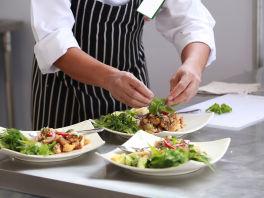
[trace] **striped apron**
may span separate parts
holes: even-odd
[[[127,4],[120,6],[111,6],[95,0],[72,0],[71,9],[75,18],[75,24],[73,28],[73,32],[82,50],[98,60],[122,71],[128,71],[149,87],[147,67],[146,69],[144,50],[142,43],[142,34],[144,22],[143,15],[139,14],[136,10],[142,0],[130,0]],[[118,101],[106,90],[102,88],[81,83],[71,78],[61,71],[44,75],[40,72],[36,58],[34,56],[32,78],[32,98],[31,106],[33,130],[40,130],[40,128],[48,126],[54,128],[64,127],[70,125],[92,118],[98,118],[102,115],[105,115],[114,111],[119,111],[128,109],[129,107]]]

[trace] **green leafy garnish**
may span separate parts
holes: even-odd
[[[167,102],[167,100],[163,98],[154,98],[151,103],[149,107],[148,108],[149,112],[153,114],[154,115],[161,114],[162,112],[163,111],[167,113],[173,113],[176,111],[171,108],[171,107],[175,107],[180,103],[175,104],[170,107],[166,106]]]
[[[223,113],[228,113],[232,111],[232,108],[225,104],[223,103],[220,107],[220,105],[216,103],[210,107],[207,109],[206,108],[206,112],[210,111],[215,113],[219,115],[221,115]]]
[[[55,153],[52,151],[54,144],[55,146],[56,142],[55,140],[52,144],[44,144],[41,142],[36,143],[33,145],[29,144],[26,142],[25,141],[26,145],[24,146],[19,146],[20,152],[25,154],[32,155],[41,155],[45,156],[52,155]]]
[[[129,115],[126,114],[126,113],[122,113],[118,115],[116,114],[109,114],[105,116],[101,116],[101,118],[95,120],[96,124],[94,124],[94,127],[105,127],[109,129],[130,134],[134,134],[141,129],[138,128],[138,125],[134,118],[130,116],[134,114],[132,113]]]
[[[1,132],[0,133],[0,148],[4,148],[19,152],[26,154],[35,155],[41,155],[45,156],[54,154],[52,150],[54,145],[57,142],[54,142],[51,144],[36,143],[25,137],[21,132],[16,129],[11,128],[13,129],[6,129]]]
[[[149,144],[148,144],[152,151],[152,155],[148,157],[148,162],[147,160],[146,168],[167,168],[177,166],[181,164],[185,163],[191,160],[202,162],[209,166],[214,172],[216,172],[215,171],[210,163],[210,158],[204,153],[196,152],[195,150],[191,149],[188,151],[181,150],[178,146],[176,149],[169,149],[157,150]],[[188,145],[189,148],[191,148],[195,145]]]

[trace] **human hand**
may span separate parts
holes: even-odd
[[[189,101],[192,97],[196,95],[199,87],[199,83],[201,82],[201,74],[202,72],[198,69],[190,64],[188,65],[184,65],[182,66],[175,72],[170,80],[170,92],[167,97],[167,106],[170,106],[174,104],[179,103],[181,104]]]
[[[134,108],[139,108],[148,106],[151,102],[154,95],[147,87],[132,74],[128,72],[122,71],[120,71],[116,69],[114,72],[110,73],[108,77],[107,76],[106,84],[105,88],[109,91],[110,91],[114,98],[127,105]]]

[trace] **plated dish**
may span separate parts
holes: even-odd
[[[180,117],[183,116],[184,118],[184,123],[187,125],[183,127],[185,128],[179,130],[175,132],[164,131],[162,132],[156,133],[153,135],[160,137],[164,137],[170,135],[177,137],[181,137],[186,134],[194,132],[200,129],[206,125],[210,120],[213,117],[214,113],[210,112],[212,113],[208,113],[196,115],[189,115],[183,114],[185,115],[179,115]],[[125,138],[130,138],[135,134],[130,134],[113,130],[104,127],[106,131],[117,134]],[[95,121],[90,119],[91,123],[95,123]]]
[[[118,155],[121,155],[125,152],[118,148],[110,152],[103,154],[95,153],[98,155],[113,164],[132,171],[140,174],[160,176],[174,175],[178,175],[192,172],[198,170],[203,167],[207,166],[205,163],[191,160],[187,162],[174,167],[166,168],[142,168],[125,165],[114,161],[111,158]],[[189,143],[200,147],[201,152],[206,152],[210,159],[210,163],[213,164],[221,159],[225,153],[230,143],[230,138],[223,139],[209,142],[191,142]],[[130,147],[136,147],[141,148],[149,146],[148,143],[154,146],[154,142],[160,140],[160,138],[148,133],[143,131],[139,131],[131,138],[123,144],[123,146]]]
[[[4,148],[0,149],[0,153],[3,154],[15,157],[15,158],[26,161],[37,162],[45,162],[60,161],[75,158],[85,153],[93,150],[101,146],[105,143],[96,132],[92,134],[86,135],[84,136],[92,142],[90,144],[84,145],[82,149],[74,150],[70,152],[63,152],[58,154],[45,156],[39,155],[30,155]],[[56,130],[61,131],[66,131],[70,129],[74,129],[75,131],[82,130],[90,129],[94,128],[90,121],[87,120],[70,126],[58,129]],[[32,131],[20,131],[26,138],[31,139],[32,137],[28,134],[34,132]]]
[[[212,117],[213,117],[214,113],[208,113],[200,115],[179,115],[174,109],[170,108],[178,105],[178,103],[171,106],[172,107],[167,106],[167,100],[163,98],[154,98],[149,106],[137,109],[127,110],[123,112],[114,112],[107,115],[102,115],[99,119],[91,120],[89,121],[93,122],[95,127],[104,127],[108,131],[119,135],[125,138],[129,138],[133,136],[137,131],[142,130],[160,137],[171,135],[173,136],[180,137],[184,135],[198,130],[207,124]]]

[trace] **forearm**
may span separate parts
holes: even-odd
[[[210,52],[210,48],[206,44],[199,42],[193,42],[195,43],[191,43],[185,47],[183,51],[182,50],[181,58],[183,66],[187,65],[193,67],[198,73],[201,78],[202,73],[205,68]]]
[[[78,48],[69,48],[66,53],[57,60],[54,64],[57,67],[69,76],[74,79],[78,81],[83,83],[100,87],[106,88],[106,82],[107,76],[108,76],[114,73],[114,72],[118,70],[110,66],[106,65],[95,59],[89,55]]]

